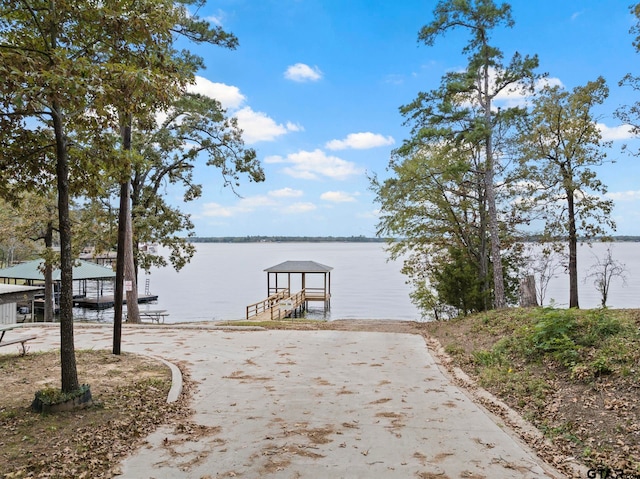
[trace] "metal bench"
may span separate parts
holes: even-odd
[[[4,346],[8,346],[14,344],[21,344],[22,350],[21,355],[25,356],[26,352],[26,348],[25,344],[26,342],[37,338],[38,337],[34,335],[32,336],[25,336],[18,338],[13,339],[6,341],[0,341],[0,347]]]

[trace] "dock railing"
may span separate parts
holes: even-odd
[[[246,307],[246,320],[264,313],[271,309],[273,314],[274,306],[280,302],[281,300],[290,296],[289,288],[285,288],[280,290],[277,292],[270,295],[264,300],[250,305]]]
[[[304,303],[306,299],[305,291],[303,290],[291,296],[282,299],[278,304],[277,307],[272,308],[271,313],[271,320],[284,318],[282,317],[287,317]]]
[[[278,320],[290,316],[292,312],[301,307],[305,303],[306,299],[305,291],[301,291],[293,295],[290,295],[289,289],[283,289],[271,295],[266,299],[257,303],[252,304],[246,307],[246,319],[263,319]]]

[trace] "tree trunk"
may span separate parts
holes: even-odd
[[[69,210],[69,171],[66,140],[64,135],[61,115],[59,106],[54,102],[52,114],[56,144],[56,167],[58,198],[58,208],[60,239],[60,262],[61,278],[60,303],[61,369],[62,392],[69,393],[79,389],[74,342],[73,311],[73,268],[71,224]]]
[[[575,212],[574,198],[573,191],[567,191],[568,208],[569,236],[568,234],[569,244],[569,308],[579,308],[578,293],[577,251],[577,234]]]
[[[44,310],[43,320],[46,322],[53,322],[54,318],[55,298],[53,280],[53,266],[47,258],[45,265],[44,277],[45,281]],[[53,245],[53,225],[50,220],[47,224],[45,235],[45,247],[49,253]],[[36,313],[32,310],[32,319]],[[49,258],[50,254],[45,256]]]
[[[486,147],[487,163],[487,170],[485,173],[485,181],[488,211],[489,221],[489,229],[491,241],[491,253],[493,270],[494,290],[494,305],[496,309],[501,309],[506,307],[506,301],[501,253],[501,246],[496,201],[494,178],[495,165],[494,165],[491,138],[489,134]]]
[[[538,306],[536,290],[535,282],[535,278],[533,275],[529,275],[521,280],[520,285],[520,307],[536,307]]]
[[[116,264],[116,273],[114,293],[114,315],[113,354],[118,356],[121,352],[121,337],[122,323],[123,301],[124,297],[123,290],[124,286],[125,266],[126,230],[126,215],[128,215],[128,203],[129,197],[128,193],[130,185],[128,181],[121,184],[120,191],[120,205],[118,217],[118,234]]]
[[[133,250],[133,242],[132,221],[131,214],[128,214],[126,220],[126,233],[125,252],[124,278],[129,287],[126,288],[127,308],[127,322],[134,323],[141,323],[138,304],[138,296],[136,272],[135,268]],[[128,194],[126,199],[129,200]]]
[[[494,293],[494,308],[499,309],[506,308],[506,300],[501,253],[501,247],[499,225],[496,204],[496,197],[494,181],[495,173],[495,163],[493,153],[493,144],[491,98],[489,94],[489,62],[485,61],[483,68],[483,79],[484,95],[480,100],[484,110],[484,117],[485,125],[487,130],[485,148],[486,160],[485,183],[488,212],[489,230],[491,242],[491,252],[493,271]]]

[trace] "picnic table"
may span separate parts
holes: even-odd
[[[23,336],[15,338],[9,340],[5,340],[5,333],[14,329],[23,327],[21,326],[23,325],[15,323],[10,324],[4,324],[0,325],[0,347],[4,346],[8,346],[14,344],[21,344],[22,350],[22,355],[26,355],[26,348],[25,343],[31,340],[36,339],[37,336],[33,335],[29,336]]]
[[[165,319],[169,314],[166,310],[142,310],[144,311],[139,311],[140,319],[145,321],[145,319],[149,320],[153,323],[154,322],[160,324],[160,322],[164,323]]]

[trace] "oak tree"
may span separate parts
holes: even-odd
[[[594,168],[606,162],[606,149],[612,142],[603,141],[593,112],[594,108],[603,103],[608,95],[608,90],[605,80],[601,77],[596,80],[568,91],[559,86],[547,86],[534,98],[530,114],[519,126],[519,144],[522,176],[528,179],[523,197],[533,207],[543,212],[545,237],[548,241],[563,242],[568,245],[569,307],[579,307],[577,245],[580,236],[587,241],[615,229],[615,224],[610,215],[613,205],[613,201],[605,199],[606,187],[598,178]]]

